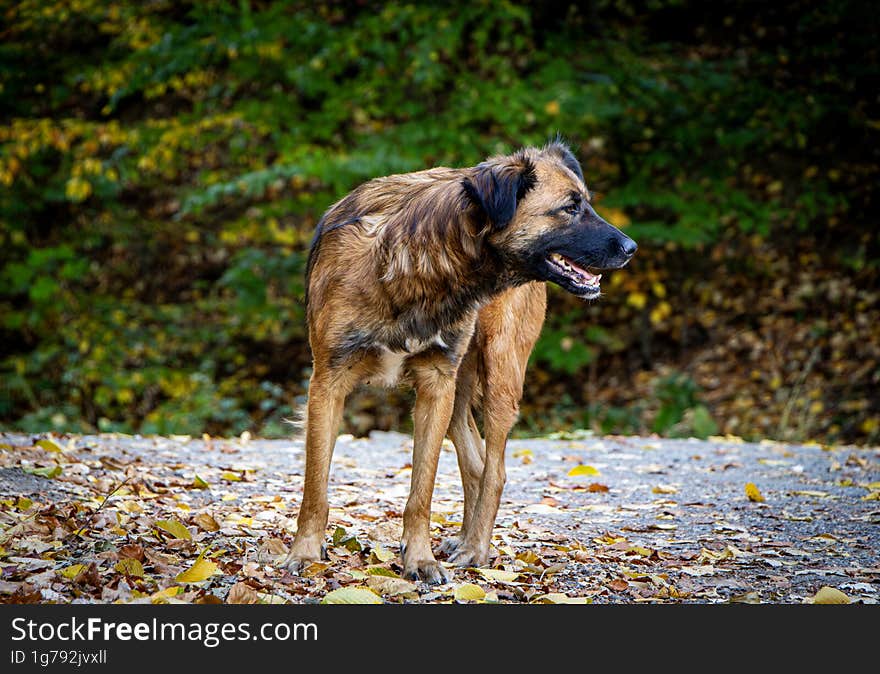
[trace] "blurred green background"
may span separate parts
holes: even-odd
[[[3,5],[0,49],[0,429],[286,435],[284,420],[304,398],[310,360],[304,332],[303,265],[312,230],[326,206],[369,177],[445,164],[461,166],[563,133],[581,159],[600,213],[640,241],[640,251],[629,267],[606,278],[604,298],[589,306],[551,287],[547,325],[533,356],[518,434],[593,429],[597,431],[876,443],[880,437],[880,250],[877,231],[880,130],[877,11],[869,2],[634,1],[413,3],[30,0]],[[410,392],[362,389],[350,398],[345,425],[350,432],[409,427]]]

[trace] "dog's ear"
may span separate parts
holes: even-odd
[[[584,176],[580,164],[568,146],[558,138],[545,146],[542,150],[546,153],[556,157],[579,178],[581,182],[584,182]]]
[[[514,216],[518,202],[534,187],[537,179],[533,162],[526,155],[518,154],[514,156],[488,160],[476,166],[472,175],[462,180],[463,189],[469,200],[483,211],[495,231],[502,229],[508,225]]]

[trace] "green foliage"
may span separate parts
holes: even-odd
[[[314,225],[327,205],[367,178],[441,164],[462,165],[564,132],[582,158],[600,212],[629,230],[643,245],[630,277],[610,289],[602,314],[553,292],[549,322],[532,360],[569,390],[551,403],[536,403],[555,425],[557,411],[571,424],[644,431],[646,410],[629,404],[596,405],[584,399],[577,385],[585,370],[617,368],[632,351],[649,361],[654,339],[677,344],[709,327],[696,315],[681,325],[665,288],[680,288],[679,305],[713,296],[691,281],[708,275],[707,248],[746,237],[782,238],[781,246],[834,225],[835,247],[829,254],[868,287],[880,261],[876,240],[858,232],[875,196],[877,129],[868,86],[876,61],[872,14],[854,1],[809,9],[787,4],[765,15],[754,3],[721,2],[710,11],[696,2],[595,2],[588,10],[519,2],[428,4],[321,2],[157,2],[26,0],[7,10],[0,54],[0,239],[0,424],[22,428],[167,432],[286,432],[281,421],[304,390],[309,364],[302,300],[304,259]],[[659,430],[687,427],[703,436],[713,427],[704,407],[663,387]],[[749,266],[753,256],[737,251],[733,265]]]
[[[674,373],[658,379],[653,392],[660,406],[654,418],[651,431],[676,437],[691,436],[702,438],[718,433],[718,428],[707,408],[698,402],[699,387],[687,374]]]

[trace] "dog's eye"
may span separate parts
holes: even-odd
[[[578,213],[580,209],[580,202],[575,202],[565,207],[564,206],[564,211],[569,214],[573,215]]]

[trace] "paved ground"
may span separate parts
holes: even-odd
[[[303,449],[300,441],[99,436],[54,437],[55,449],[37,446],[38,436],[0,435],[0,497],[28,497],[33,505],[6,498],[0,535],[1,601],[144,601],[170,597],[182,601],[320,601],[339,588],[368,587],[387,601],[436,602],[458,600],[577,602],[804,602],[824,586],[836,587],[852,601],[875,603],[880,599],[880,448],[797,446],[716,438],[708,441],[626,437],[513,440],[508,449],[508,480],[495,534],[495,572],[456,571],[453,583],[439,588],[385,580],[400,571],[395,547],[410,477],[411,438],[396,433],[374,433],[369,439],[339,438],[331,476],[331,559],[301,579],[275,569],[270,562],[291,541],[302,478]],[[442,452],[434,503],[434,541],[455,532],[461,509],[461,493],[453,451]],[[204,583],[185,583],[176,578],[208,548],[217,568]],[[181,539],[157,529],[156,521],[180,520],[192,535]],[[141,576],[120,574],[117,561],[129,555],[141,559]],[[71,521],[89,528],[72,539],[61,515],[69,504]],[[64,469],[51,480],[23,470],[57,465]],[[746,483],[754,483],[764,502],[747,498]],[[65,531],[36,527],[49,516]],[[206,513],[217,525],[203,526]]]

